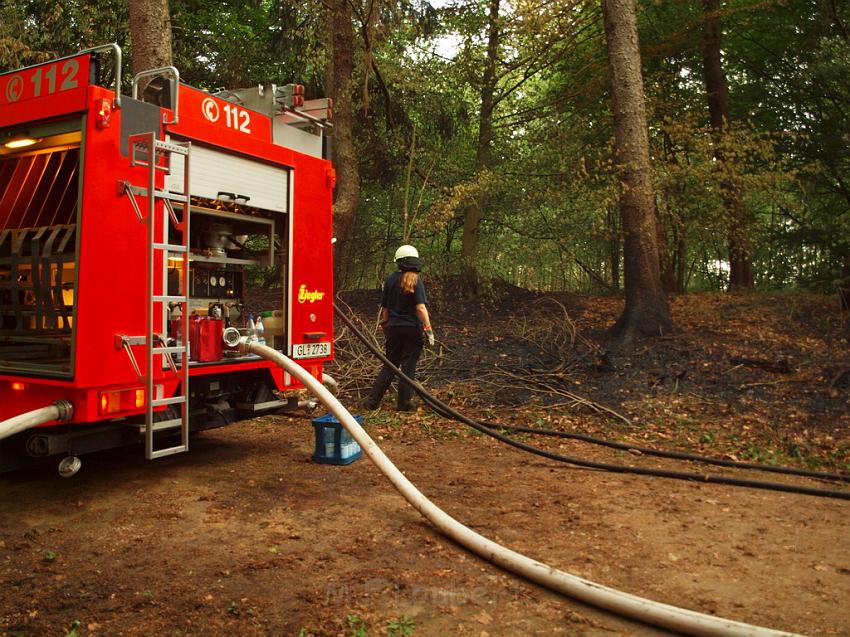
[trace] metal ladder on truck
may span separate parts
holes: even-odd
[[[146,334],[141,337],[121,337],[121,342],[145,387],[145,418],[144,430],[146,459],[153,459],[188,451],[189,435],[188,387],[189,383],[189,277],[189,230],[190,212],[189,165],[190,143],[162,141],[152,132],[129,136],[130,166],[147,168],[147,188],[136,187],[125,181],[119,184],[123,192],[127,195],[140,222],[147,224],[148,234],[147,267],[147,307]],[[183,157],[183,193],[173,193],[156,187],[158,173],[170,174],[174,155]],[[183,305],[178,331],[180,338],[175,345],[167,345],[167,331],[169,304]],[[172,396],[163,398],[161,390],[163,386],[155,383],[155,371],[169,369],[177,380],[177,392]],[[176,293],[169,293],[168,276],[169,258],[183,259],[179,288]],[[180,444],[159,448],[155,445],[158,431],[170,437],[179,426]],[[132,345],[145,345],[146,354],[144,372],[140,370],[131,349]],[[174,408],[179,409],[179,417],[155,421],[155,415],[162,413],[170,414]],[[145,211],[139,204],[138,198],[146,198]],[[170,236],[179,233],[181,240],[174,243]],[[174,204],[183,209],[179,218]],[[159,200],[163,204],[158,213],[156,204]]]

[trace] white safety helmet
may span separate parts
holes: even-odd
[[[420,258],[417,250],[414,246],[410,245],[401,245],[397,250],[394,257],[394,261],[407,257]]]

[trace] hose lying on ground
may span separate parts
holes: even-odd
[[[786,467],[736,461],[676,451],[655,449],[602,439],[583,434],[546,429],[511,425],[488,421],[477,421],[491,428],[520,433],[528,433],[576,440],[620,450],[635,452],[645,455],[659,457],[697,462],[731,468],[748,469],[827,480],[850,482],[850,475],[846,475]]]
[[[488,425],[465,416],[433,396],[418,382],[409,378],[384,355],[353,323],[335,304],[335,312],[352,331],[384,364],[389,366],[401,380],[410,384],[428,406],[440,415],[464,423],[480,432],[516,448],[550,459],[581,467],[619,473],[624,473],[683,480],[769,490],[815,496],[850,500],[850,492],[822,489],[788,484],[668,470],[637,467],[590,461],[554,453],[516,440],[500,433]],[[816,474],[821,478],[830,478],[835,474]],[[759,468],[763,465],[755,465],[741,468]],[[702,456],[696,456],[692,459],[702,459]],[[797,471],[793,469],[789,469],[790,474]],[[675,452],[662,452],[669,455]]]
[[[692,635],[706,636],[777,637],[790,634],[687,610],[615,590],[546,565],[498,544],[471,530],[447,514],[429,500],[401,473],[337,399],[317,380],[299,365],[276,350],[256,343],[247,343],[239,347],[245,352],[255,354],[274,362],[298,380],[324,404],[360,446],[369,458],[409,503],[445,535],[485,559],[507,570],[552,590],[606,610],[650,624]]]
[[[64,400],[60,400],[50,405],[24,413],[7,420],[0,422],[0,440],[7,438],[20,432],[31,428],[57,420],[61,421],[70,420],[73,413],[73,408],[70,402]]]

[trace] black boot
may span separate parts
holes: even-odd
[[[364,401],[363,406],[366,409],[373,410],[378,408],[385,393],[391,384],[394,374],[388,367],[383,367],[371,388],[369,397]]]

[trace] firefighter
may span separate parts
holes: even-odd
[[[425,288],[420,277],[421,263],[417,249],[410,245],[401,245],[393,256],[399,271],[393,273],[385,280],[382,292],[381,325],[386,337],[385,350],[387,358],[410,378],[415,379],[416,366],[426,339],[429,345],[434,345],[434,337],[428,312]],[[391,384],[394,372],[385,364],[373,384],[370,394],[364,405],[367,409],[377,409],[384,394]],[[397,405],[397,411],[413,411],[413,387],[399,379]]]

